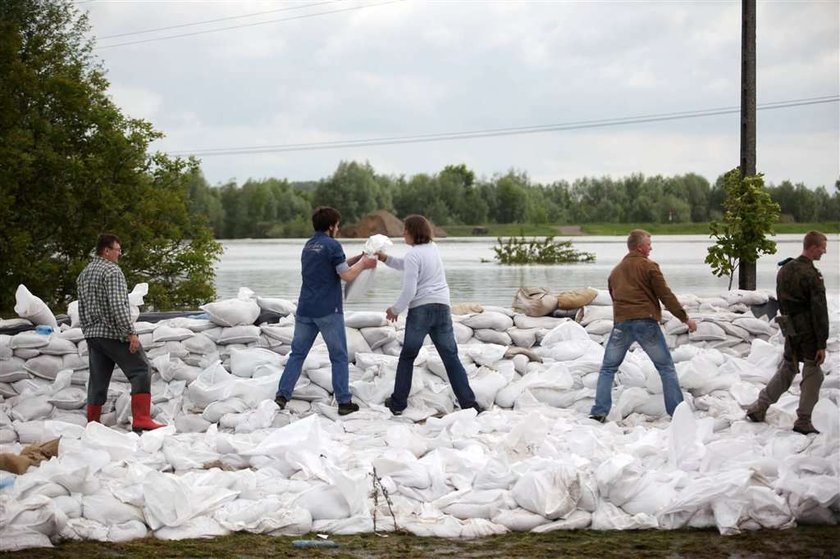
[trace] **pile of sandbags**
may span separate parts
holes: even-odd
[[[30,468],[0,492],[0,550],[31,547],[69,538],[119,541],[152,535],[161,538],[209,537],[240,530],[274,534],[366,532],[395,525],[421,535],[471,537],[513,530],[678,528],[716,526],[723,534],[761,527],[783,528],[797,521],[834,522],[840,510],[840,433],[840,340],[834,311],[825,380],[813,422],[824,433],[808,438],[790,431],[798,399],[796,385],[769,411],[767,424],[747,424],[742,409],[771,377],[781,357],[781,340],[774,322],[748,311],[761,303],[734,292],[715,299],[684,298],[684,304],[703,327],[687,335],[666,312],[662,322],[687,399],[671,423],[665,414],[658,374],[643,351],[630,351],[616,378],[610,424],[600,425],[588,419],[612,315],[608,300],[580,308],[575,318],[533,317],[499,307],[473,305],[453,317],[460,355],[484,414],[458,409],[441,360],[432,345],[425,345],[415,362],[409,407],[396,419],[382,404],[392,391],[405,320],[390,325],[378,311],[346,313],[351,390],[362,411],[340,419],[333,401],[329,355],[318,339],[285,411],[272,401],[294,336],[294,304],[284,299],[263,299],[246,290],[239,297],[204,305],[205,315],[135,323],[153,368],[153,417],[170,426],[138,436],[130,432],[129,383],[116,369],[100,423],[86,424],[87,347],[80,330],[65,324],[50,333],[0,334],[0,452],[19,454],[25,445],[61,438],[59,457]],[[373,469],[394,506],[371,501]],[[254,325],[267,309],[282,318]]]

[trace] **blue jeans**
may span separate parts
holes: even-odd
[[[652,319],[632,319],[615,324],[611,332],[605,351],[604,358],[599,374],[595,402],[589,415],[598,416],[605,416],[609,413],[612,401],[611,394],[615,374],[633,342],[637,342],[652,360],[661,378],[666,410],[669,415],[673,415],[674,410],[683,398],[674,364],[659,323]]]
[[[303,364],[319,332],[320,332],[327,346],[332,368],[332,383],[335,399],[340,404],[351,403],[351,394],[349,388],[349,369],[345,326],[343,313],[332,313],[322,317],[313,318],[296,315],[291,352],[280,380],[277,395],[290,399],[296,383],[300,376]]]
[[[394,389],[391,399],[393,409],[402,410],[406,408],[411,386],[414,362],[427,334],[430,336],[444,364],[450,384],[462,410],[476,405],[475,396],[469,385],[466,372],[458,357],[458,349],[454,334],[449,306],[444,304],[425,304],[408,310],[404,340],[398,363]]]

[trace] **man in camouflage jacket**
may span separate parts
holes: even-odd
[[[800,401],[793,430],[803,434],[818,433],[811,421],[811,413],[819,397],[819,392],[824,376],[820,366],[825,361],[828,332],[828,316],[824,281],[820,272],[812,263],[826,253],[827,237],[818,231],[811,231],[804,236],[802,253],[798,258],[785,261],[777,275],[777,296],[781,315],[777,320],[785,337],[785,344],[783,360],[774,376],[760,393],[758,399],[747,409],[747,416],[751,421],[762,422],[769,406],[777,401],[783,393],[787,391],[799,369],[799,361],[804,362],[800,387]]]

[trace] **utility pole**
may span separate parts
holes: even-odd
[[[741,79],[741,118],[740,141],[740,164],[741,178],[756,175],[756,0],[742,0]],[[756,289],[756,263],[741,260],[738,265],[739,275],[739,289],[752,290]]]

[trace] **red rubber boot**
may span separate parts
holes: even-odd
[[[139,434],[145,431],[157,429],[165,426],[153,421],[150,414],[151,406],[151,396],[149,393],[131,394],[132,422],[132,427],[134,432]]]

